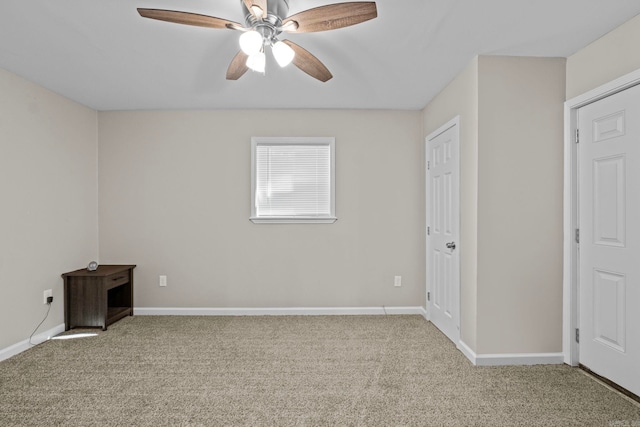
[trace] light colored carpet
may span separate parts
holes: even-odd
[[[125,318],[94,338],[50,341],[0,363],[0,426],[13,426],[447,426],[640,426],[640,406],[593,380],[579,370],[565,366],[503,367],[473,367],[435,327],[418,316],[258,317],[135,317]]]

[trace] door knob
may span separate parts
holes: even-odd
[[[445,244],[448,249],[455,250],[456,246],[455,242],[450,242]]]

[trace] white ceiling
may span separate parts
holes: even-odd
[[[478,54],[566,57],[640,13],[640,0],[377,0],[378,18],[358,25],[327,32],[289,35],[288,38],[304,47],[325,63],[335,77],[322,84],[291,65],[281,70],[273,59],[268,60],[266,75],[249,72],[238,81],[226,81],[225,74],[229,63],[238,50],[239,31],[209,29],[143,19],[135,12],[138,7],[187,11],[243,22],[239,0],[1,0],[0,5],[0,67],[24,77],[66,97],[98,110],[271,108],[322,108],[421,109]],[[340,0],[289,0],[290,14]]]

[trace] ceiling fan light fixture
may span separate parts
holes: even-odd
[[[265,74],[266,63],[265,50],[267,46],[271,47],[274,57],[282,68],[292,62],[298,68],[313,78],[325,83],[333,77],[325,65],[307,50],[289,40],[279,41],[278,37],[282,32],[309,33],[327,31],[352,26],[378,17],[376,1],[350,1],[325,5],[301,11],[293,15],[289,15],[289,0],[241,0],[242,13],[245,18],[245,25],[213,16],[174,10],[137,8],[140,17],[179,24],[208,28],[237,30],[244,32],[239,38],[240,50],[233,58],[227,70],[226,80],[237,80],[250,69]]]
[[[263,37],[258,31],[252,30],[244,33],[240,36],[239,41],[240,47],[244,53],[250,56],[260,52],[263,46]]]
[[[256,72],[264,74],[266,67],[266,57],[264,51],[260,51],[249,56],[246,63],[247,67]]]
[[[282,68],[290,64],[293,60],[295,56],[294,50],[289,46],[281,41],[277,41],[272,47],[272,51],[275,58],[278,63]]]

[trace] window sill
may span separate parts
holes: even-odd
[[[331,224],[337,221],[337,217],[319,218],[290,217],[275,217],[269,218],[255,217],[251,217],[250,221],[256,224],[304,224],[302,223],[311,224]]]

